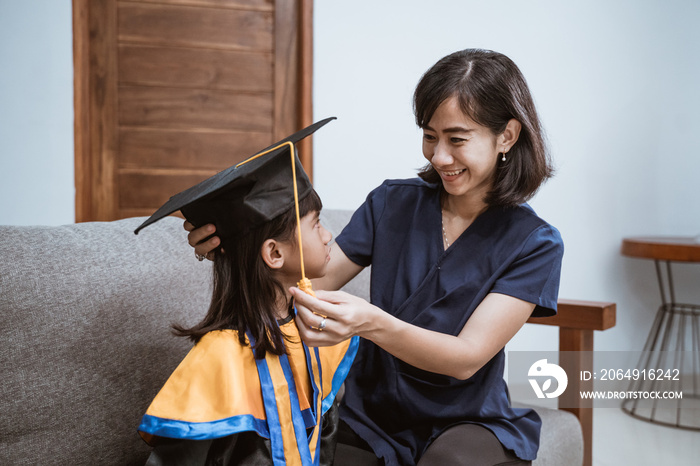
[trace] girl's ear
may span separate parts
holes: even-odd
[[[263,244],[261,248],[261,256],[264,262],[272,269],[280,269],[284,264],[284,255],[280,247],[280,243],[273,239],[267,239]]]
[[[499,148],[503,145],[503,152],[507,152],[518,140],[522,125],[518,120],[514,119],[510,119],[504,131],[500,134]]]

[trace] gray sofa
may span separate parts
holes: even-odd
[[[26,227],[0,226],[0,251],[3,260],[0,269],[0,366],[3,372],[0,387],[0,465],[140,465],[146,460],[150,450],[135,431],[141,416],[163,383],[189,349],[188,341],[170,335],[169,326],[174,322],[193,324],[200,319],[207,308],[210,289],[210,263],[197,261],[187,242],[181,219],[167,218],[135,235],[131,232],[144,220],[135,218],[111,222],[97,222],[53,227],[31,226]],[[583,452],[580,424],[574,416],[564,411],[539,410],[544,422],[540,457],[535,465],[580,465]],[[336,234],[348,219],[348,211],[325,211],[324,224]],[[367,295],[367,276],[365,272],[346,288],[358,295]]]

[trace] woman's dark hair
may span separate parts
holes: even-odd
[[[522,126],[518,140],[510,150],[506,162],[499,162],[493,187],[484,200],[489,205],[514,206],[522,203],[532,197],[543,182],[553,174],[553,170],[539,119],[528,87],[524,77],[514,62],[504,55],[493,51],[474,49],[466,49],[444,57],[423,75],[414,93],[414,112],[417,125],[425,129],[440,103],[455,95],[463,112],[477,123],[490,129],[495,136],[502,133],[510,119],[516,119]],[[421,178],[432,183],[440,182],[440,176],[429,163],[418,173]]]
[[[254,350],[256,358],[263,358],[268,351],[277,355],[285,354],[284,336],[276,320],[280,297],[284,297],[286,291],[280,282],[274,278],[273,272],[262,259],[261,250],[263,243],[269,239],[284,241],[296,241],[296,219],[294,207],[281,215],[244,235],[223,243],[223,253],[220,247],[215,252],[213,263],[213,289],[211,303],[206,316],[200,323],[188,329],[176,324],[172,326],[174,335],[188,337],[196,343],[207,333],[215,330],[230,329],[237,330],[240,343],[246,345],[246,332],[250,332],[255,340]],[[301,218],[311,212],[320,212],[323,204],[314,190],[299,202]]]

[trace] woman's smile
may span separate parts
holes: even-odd
[[[457,170],[453,170],[451,171],[443,170],[438,170],[443,179],[450,180],[454,178],[455,178],[467,170],[465,169],[461,169]]]
[[[466,168],[462,168],[461,170],[455,170],[451,171],[443,170],[440,172],[447,177],[460,175],[462,172],[466,170]]]

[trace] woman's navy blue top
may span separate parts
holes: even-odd
[[[533,316],[555,315],[563,247],[559,232],[537,216],[529,206],[491,207],[481,214],[446,251],[443,246],[440,195],[442,187],[417,179],[388,180],[371,193],[336,240],[348,258],[361,266],[372,266],[370,295],[372,303],[398,318],[417,326],[451,335],[458,335],[475,309],[489,293],[505,294],[536,304]],[[346,383],[346,393],[341,406],[341,418],[389,465],[414,465],[432,440],[448,427],[461,423],[476,423],[491,430],[503,445],[524,460],[536,459],[541,421],[533,410],[511,408],[507,388],[503,378],[505,355],[504,348],[470,378],[463,380],[418,369],[397,359],[371,342],[363,339]]]

